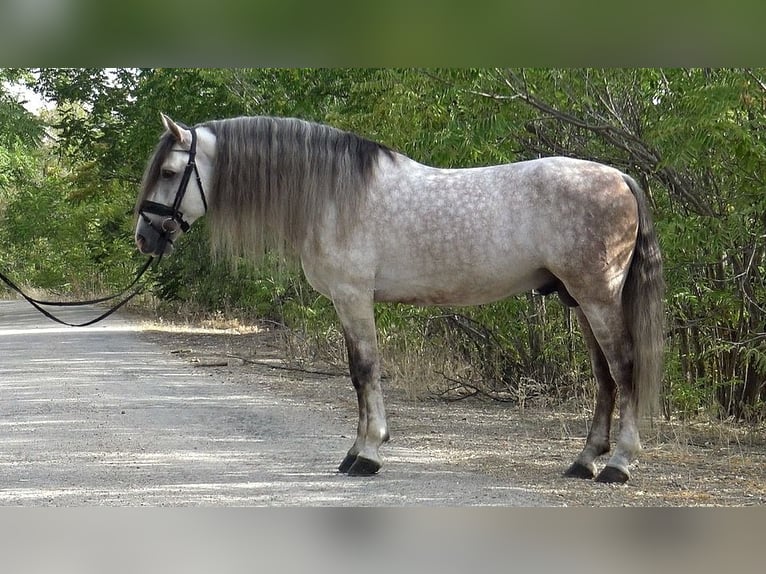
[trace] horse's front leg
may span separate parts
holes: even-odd
[[[357,394],[359,415],[356,440],[339,466],[339,471],[351,475],[373,475],[380,469],[382,462],[379,453],[379,446],[389,438],[380,379],[380,367],[374,318],[373,303],[371,298],[347,294],[342,297],[334,297],[333,301],[343,327],[347,349],[351,379]]]

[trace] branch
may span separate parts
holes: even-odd
[[[516,99],[520,96],[514,95],[506,95],[469,89],[467,88],[459,87],[452,81],[432,73],[427,70],[422,70],[421,72],[424,76],[437,81],[449,87],[458,89],[466,93],[497,101],[511,101]]]
[[[283,365],[277,365],[269,362],[246,358],[236,355],[227,353],[225,356],[230,358],[234,358],[242,361],[245,363],[259,365],[268,367],[272,369],[299,372],[317,375],[337,377],[344,376],[347,374],[343,372],[333,371],[327,371],[297,367],[291,367]]]
[[[516,96],[533,108],[555,120],[596,134],[613,146],[627,153],[633,162],[648,173],[654,174],[680,196],[697,212],[709,216],[714,216],[712,209],[694,193],[687,183],[676,170],[668,166],[661,167],[661,154],[628,129],[613,104],[608,106],[601,96],[602,103],[618,121],[620,127],[607,123],[592,123],[550,105],[530,92],[525,77],[520,78],[509,70],[505,79],[506,85],[515,92]],[[606,94],[611,102],[611,94]]]
[[[516,400],[511,396],[504,397],[499,393],[488,391],[473,383],[464,380],[460,380],[447,376],[442,370],[435,373],[441,375],[445,380],[456,385],[438,393],[438,396],[452,402],[454,402],[479,395],[500,402],[513,402]],[[470,391],[457,396],[449,397],[449,394],[459,390],[466,390]]]
[[[745,69],[746,74],[758,84],[762,91],[766,92],[766,83],[765,83],[756,76],[751,69]]]

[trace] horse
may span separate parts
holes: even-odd
[[[188,127],[162,114],[164,132],[147,163],[136,204],[135,244],[143,254],[170,255],[177,241],[199,217],[208,217],[212,250],[221,256],[258,258],[269,248],[297,258],[310,285],[331,300],[340,321],[347,349],[350,377],[359,402],[356,438],[337,469],[349,475],[375,475],[383,465],[378,448],[390,438],[384,405],[374,312],[375,302],[462,306],[488,303],[531,290],[546,294],[556,292],[578,317],[598,387],[592,423],[582,450],[563,475],[617,484],[630,479],[630,466],[641,450],[638,421],[655,406],[662,374],[663,334],[663,294],[662,259],[646,197],[635,179],[613,167],[575,158],[549,157],[477,168],[445,169],[424,165],[382,144],[330,126],[294,118],[259,116],[214,120]],[[595,461],[610,451],[610,430],[619,393],[619,426],[615,448],[598,475]]]

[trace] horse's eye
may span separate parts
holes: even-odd
[[[168,169],[162,169],[161,172],[161,177],[164,179],[171,179],[176,176],[176,172],[172,170]]]

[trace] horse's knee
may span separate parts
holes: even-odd
[[[374,378],[377,370],[378,364],[376,353],[372,352],[364,352],[354,339],[346,335],[346,342],[350,375],[355,389],[359,390]]]
[[[375,363],[372,361],[357,360],[359,361],[350,361],[350,373],[354,387],[358,389],[371,380],[375,371]]]

